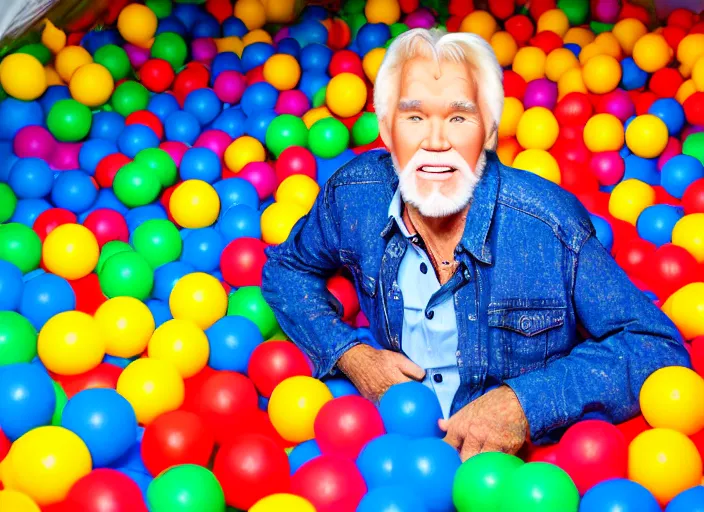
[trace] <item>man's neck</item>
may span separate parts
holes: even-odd
[[[411,225],[407,229],[420,231],[421,236],[425,235],[426,239],[429,235],[435,241],[444,244],[451,242],[458,243],[461,238],[465,228],[467,215],[469,210],[469,205],[464,208],[459,212],[445,217],[428,217],[421,215],[417,208],[409,204],[403,205],[407,211],[407,215],[411,216]],[[404,219],[407,225],[407,219]]]

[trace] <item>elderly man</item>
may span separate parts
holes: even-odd
[[[391,385],[410,380],[421,381],[437,394],[445,419],[439,421],[447,442],[459,449],[463,460],[481,451],[516,452],[528,437],[536,443],[551,441],[574,422],[592,416],[619,423],[637,414],[639,390],[650,373],[664,366],[690,364],[676,328],[654,304],[632,284],[597,239],[588,215],[573,195],[534,174],[501,165],[494,152],[503,103],[502,71],[490,46],[476,35],[415,29],[400,35],[390,46],[377,76],[374,100],[382,138],[390,153],[378,149],[356,157],[329,179],[308,216],[297,223],[285,244],[269,249],[262,290],[284,330],[311,358],[318,378],[341,370],[366,397],[376,401]],[[326,288],[326,279],[343,265],[353,273],[363,311],[371,323],[369,330],[352,328],[342,321]]]

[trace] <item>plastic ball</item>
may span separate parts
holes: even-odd
[[[299,469],[291,480],[291,488],[292,492],[309,500],[317,512],[330,512],[342,510],[355,510],[366,491],[366,487],[362,478],[353,462],[347,459],[329,455],[325,455],[312,460]]]
[[[210,349],[208,364],[212,369],[234,371],[246,374],[249,361],[255,349],[263,342],[263,338],[256,325],[248,319],[237,316],[226,316],[215,322],[206,332]]]
[[[640,237],[658,246],[671,242],[672,232],[674,227],[679,220],[684,214],[681,208],[663,204],[646,207],[639,216],[636,225]]]
[[[546,150],[553,146],[557,138],[559,130],[558,124],[553,114],[547,109],[543,107],[535,107],[527,109],[519,120],[516,133],[519,144],[527,149],[539,149]]]
[[[154,319],[149,309],[143,302],[131,297],[116,297],[106,301],[97,310],[94,317],[105,340],[107,354],[118,357],[129,358],[141,354],[145,349],[155,327]]]
[[[513,167],[531,172],[538,175],[547,180],[560,185],[561,179],[560,170],[557,162],[552,155],[546,151],[538,149],[527,149],[518,154],[514,160]]]
[[[702,503],[704,503],[704,488],[701,486],[697,486],[679,493],[668,505],[665,512],[700,512],[702,508]]]
[[[115,175],[113,181],[113,189],[117,197],[122,203],[131,208],[147,205],[156,199],[161,190],[161,184],[158,177],[152,170],[138,162],[132,162],[121,167]]]
[[[502,115],[498,130],[499,137],[514,137],[516,134],[518,125],[525,110],[522,102],[516,98],[512,97],[506,97],[504,101],[504,107],[502,111]]]
[[[683,286],[672,294],[666,301],[662,308],[675,324],[682,333],[685,339],[692,339],[698,336],[704,335],[704,324],[702,321],[702,294],[704,291],[704,286],[698,282],[693,282]]]
[[[616,151],[620,150],[623,145],[624,139],[624,129],[622,124],[616,117],[611,114],[597,114],[589,119],[584,129],[584,141],[588,149],[593,152]]]
[[[112,255],[106,260],[102,269],[99,274],[100,285],[103,292],[108,298],[127,296],[143,300],[148,297],[152,289],[154,281],[154,272],[143,256],[136,252],[119,252]]]
[[[613,189],[609,202],[609,213],[614,217],[618,219],[623,220],[635,226],[639,215],[646,208],[654,203],[655,194],[652,188],[647,184],[635,179],[629,179],[621,182]]]
[[[181,226],[187,228],[200,228],[212,225],[216,220],[220,210],[220,202],[217,193],[213,187],[204,181],[198,180],[187,180],[178,185],[171,197],[169,203],[169,209],[175,221]]]
[[[155,478],[149,485],[147,493],[147,502],[151,512],[194,512],[202,510],[225,511],[225,500],[223,490],[213,473],[204,467],[192,464],[184,464],[169,468]]]
[[[92,107],[97,107],[107,102],[113,92],[114,86],[114,80],[108,69],[101,65],[96,63],[89,63],[80,67],[74,72],[69,85],[69,88],[74,99],[87,106]]]
[[[94,270],[99,258],[99,248],[96,238],[86,227],[75,224],[65,224],[59,226],[48,234],[44,242],[42,250],[42,257],[47,269],[53,273],[70,280],[80,279]]]
[[[333,399],[328,388],[321,382],[306,376],[296,376],[285,380],[276,387],[271,395],[268,408],[271,421],[279,434],[286,440],[297,443],[312,439],[314,435],[314,420],[323,405]]]
[[[58,314],[47,321],[39,333],[37,344],[38,354],[44,365],[50,370],[61,375],[76,375],[87,371],[97,366],[105,354],[105,341],[99,330],[97,322],[90,316],[84,313],[76,311],[66,311]]]
[[[181,254],[182,246],[182,241],[177,228],[172,222],[162,219],[152,219],[143,223],[135,229],[132,235],[132,243],[135,250],[143,256],[152,268],[156,268],[166,263],[177,260]]]
[[[152,10],[145,6],[141,5],[129,5],[121,10],[117,20],[117,27],[120,34],[126,41],[138,45],[146,44],[149,40],[153,38],[157,28],[157,17]]]
[[[99,512],[102,508],[107,507],[116,512],[128,511],[143,512],[147,511],[139,485],[126,474],[118,470],[110,469],[96,469],[76,482],[71,488],[63,504],[87,512]]]
[[[48,165],[45,161],[38,158],[20,158],[15,163],[10,170],[8,183],[17,198],[22,199],[38,199],[44,197],[50,193],[53,183],[53,173]]]
[[[24,288],[22,273],[18,267],[8,261],[0,260],[0,311],[11,311],[19,309],[23,294]]]
[[[73,142],[78,141],[86,137],[90,131],[91,125],[91,114],[88,107],[74,100],[65,99],[57,102],[53,105],[47,116],[47,127],[57,140],[65,142]]]
[[[410,382],[394,385],[382,396],[379,406],[380,412],[386,428],[389,433],[400,434],[411,437],[440,437],[442,433],[437,424],[442,415],[440,405],[437,399],[430,389],[419,383]]]
[[[303,121],[297,117],[289,114],[285,114],[277,117],[273,120],[266,131],[266,144],[270,151],[277,157],[287,148],[293,146],[306,146],[308,141],[308,131]]]
[[[140,83],[128,79],[117,86],[111,98],[111,104],[115,111],[121,115],[126,117],[134,112],[147,109],[149,101],[149,91]]]
[[[681,218],[674,227],[672,233],[672,242],[676,245],[684,248],[700,263],[704,262],[704,238],[702,235],[704,227],[704,214],[700,213],[688,215]]]
[[[306,215],[306,211],[302,207],[297,204],[276,202],[272,204],[263,212],[261,217],[262,235],[264,242],[271,244],[281,244],[287,239],[292,229],[299,219]]]
[[[32,125],[20,129],[16,134],[12,142],[12,146],[15,153],[19,158],[35,157],[44,160],[49,160],[57,145],[55,140],[45,127]]]
[[[512,455],[496,452],[488,452],[479,454],[464,462],[460,467],[454,477],[452,496],[454,505],[459,512],[469,512],[473,510],[482,510],[497,509],[502,498],[501,488],[511,477],[511,473],[524,464],[522,460]]]
[[[0,506],[4,510],[12,510],[18,512],[41,512],[41,510],[31,498],[27,495],[18,491],[5,489],[5,490],[0,491]]]
[[[39,366],[27,363],[10,364],[3,367],[0,373],[0,423],[3,433],[9,440],[14,441],[33,429],[50,423],[56,403],[55,395],[52,382],[48,375]]]
[[[704,428],[704,410],[698,405],[702,402],[701,397],[704,392],[704,380],[693,371],[683,367],[667,367],[656,371],[645,381],[640,393],[640,402],[643,415],[650,425],[655,428],[667,428],[675,430],[689,436]]]
[[[224,289],[218,280],[207,274],[198,272],[187,275],[176,283],[169,300],[172,315],[177,319],[191,320],[202,329],[208,328],[225,315],[227,308],[227,296]]]
[[[149,357],[164,360],[173,364],[183,378],[188,378],[198,373],[207,363],[209,352],[208,340],[203,331],[195,324],[188,320],[172,319],[159,326],[154,332],[148,344],[148,351]]]
[[[63,48],[56,54],[54,66],[61,79],[68,84],[74,72],[83,65],[93,62],[93,59],[88,51],[81,46],[69,45]]]
[[[117,391],[128,400],[134,409],[138,422],[147,425],[161,414],[179,408],[184,399],[184,389],[183,380],[175,366],[171,362],[150,358],[142,358],[134,361],[127,366],[121,374],[117,383]]]
[[[310,130],[308,139],[311,152],[317,157],[330,159],[339,156],[347,147],[349,143],[349,132],[346,126],[340,121],[332,117],[326,117],[315,122]]]
[[[264,299],[261,290],[258,286],[244,286],[229,296],[228,310],[227,315],[239,315],[251,320],[258,326],[263,337],[267,340],[274,333],[278,325],[273,312]]]
[[[277,512],[281,510],[285,510],[291,512],[317,512],[312,504],[307,500],[301,497],[292,494],[278,493],[263,498],[255,503],[249,510],[252,512]]]
[[[633,48],[633,58],[638,67],[649,73],[653,73],[667,66],[672,56],[672,51],[662,35],[654,33],[650,33],[644,35],[637,40]]]
[[[246,136],[235,139],[228,147],[224,156],[224,160],[229,170],[235,173],[239,172],[247,163],[254,162],[261,162],[265,161],[265,150],[261,143],[252,137]]]
[[[41,242],[37,234],[28,227],[18,223],[10,223],[0,225],[0,260],[4,260],[16,265],[24,274],[38,267],[41,255]]]
[[[583,73],[584,83],[590,92],[598,94],[604,94],[612,91],[617,87],[621,79],[621,67],[616,59],[609,55],[597,55],[586,62],[583,67]]]
[[[507,483],[502,488],[502,497],[498,510],[505,511],[530,509],[530,508],[553,512],[574,512],[578,511],[579,493],[567,473],[555,465],[542,462],[531,462],[523,465],[516,469]]]
[[[11,96],[20,100],[30,101],[39,98],[45,91],[47,87],[46,76],[41,62],[35,57],[31,55],[20,53],[15,53],[5,57],[2,61],[0,69],[0,83],[5,92]]]
[[[367,99],[367,90],[363,80],[357,75],[350,73],[342,73],[333,77],[327,85],[326,94],[326,103],[328,107],[332,112],[341,117],[350,117],[355,115],[361,111],[366,103]]]
[[[97,188],[88,174],[78,170],[72,170],[60,173],[54,182],[51,197],[52,201],[56,207],[66,209],[75,213],[86,212],[94,203],[98,194]]]
[[[545,72],[546,60],[547,58],[544,52],[538,48],[526,46],[518,50],[513,61],[513,70],[517,73],[527,82],[537,79],[543,78]]]
[[[628,126],[625,133],[625,139],[628,146],[631,151],[638,156],[645,158],[654,158],[660,155],[667,145],[668,139],[668,130],[666,125],[660,118],[650,114],[637,116]]]
[[[659,512],[661,509],[656,499],[649,491],[639,484],[623,478],[617,478],[602,482],[591,489],[584,495],[580,503],[580,511],[589,512],[637,512]]]
[[[704,213],[704,179],[698,179],[687,187],[682,197],[682,205],[686,214],[699,213]]]
[[[269,58],[264,65],[263,72],[265,79],[278,90],[282,91],[295,88],[301,76],[301,71],[297,60],[293,56],[284,54],[276,54]]]

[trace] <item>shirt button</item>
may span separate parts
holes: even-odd
[[[426,274],[427,274],[428,269],[426,264],[424,262],[420,264],[420,269],[421,273]]]
[[[434,316],[434,312],[435,311],[431,310],[427,312],[426,313],[426,318],[430,320],[432,320]]]
[[[442,383],[443,381],[443,376],[440,374],[436,374],[433,376],[433,380],[437,383]]]

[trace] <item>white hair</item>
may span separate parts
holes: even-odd
[[[448,33],[439,29],[423,29],[419,28],[407,31],[397,36],[388,49],[376,76],[374,94],[374,105],[377,116],[380,120],[386,120],[394,101],[398,100],[400,85],[400,74],[405,61],[418,56],[426,56],[438,62],[442,60],[467,64],[475,82],[479,105],[486,130],[485,149],[495,149],[498,139],[498,128],[501,118],[504,100],[503,79],[503,71],[490,44],[478,35],[469,33]]]

